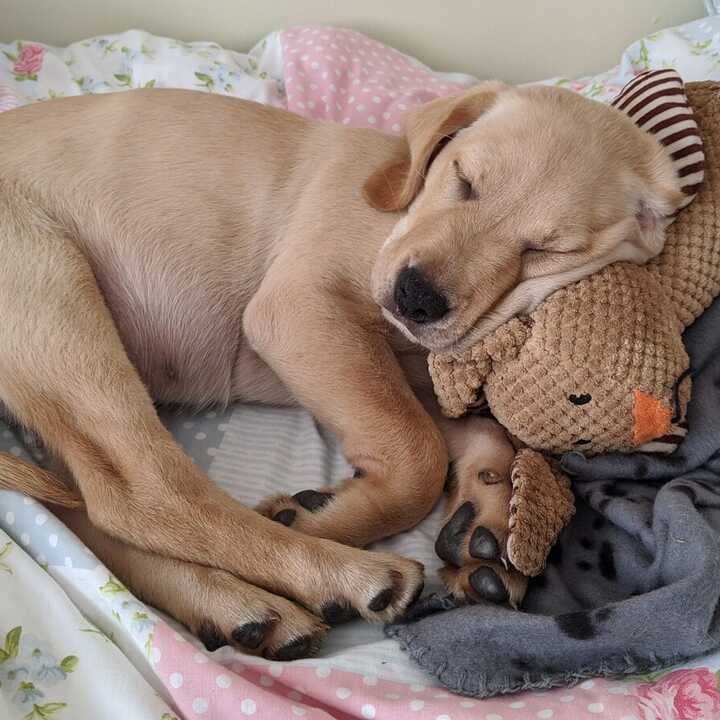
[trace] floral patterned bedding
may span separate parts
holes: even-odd
[[[177,718],[413,718],[419,720],[498,720],[611,718],[615,720],[701,720],[720,718],[720,653],[665,673],[619,681],[589,680],[571,689],[529,693],[480,701],[453,695],[435,685],[377,628],[359,622],[334,630],[320,657],[286,664],[245,656],[224,647],[210,654],[177,624],[137,600],[46,508],[16,493],[0,492],[0,718],[79,720],[100,717],[166,720]],[[300,114],[398,133],[401,114],[409,107],[477,82],[467,75],[435,73],[417,61],[355,32],[319,27],[304,27],[271,34],[247,54],[228,51],[213,43],[185,43],[136,31],[90,39],[61,49],[23,41],[0,46],[0,112],[31,102],[84,93],[114,92],[137,87],[182,87],[243,97],[289,109]],[[304,411],[237,406],[221,414],[210,411],[200,416],[167,415],[163,418],[184,447],[217,483],[250,505],[271,491],[294,491],[341,478],[347,469],[333,438],[322,432]],[[631,45],[613,70],[590,78],[547,80],[606,102],[640,69],[673,66],[687,80],[720,79],[720,18],[713,17],[653,34]],[[430,590],[438,588],[432,547],[439,519],[437,510],[415,530],[381,545],[418,558],[428,566]],[[42,460],[18,431],[0,425],[0,450]],[[238,475],[252,481],[237,484]]]

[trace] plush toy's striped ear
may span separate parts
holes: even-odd
[[[611,104],[619,110],[625,113],[642,129],[655,136],[669,154],[680,180],[683,196],[667,222],[671,222],[675,215],[693,200],[704,177],[705,158],[700,132],[687,98],[683,82],[679,74],[673,69],[645,71],[629,82]],[[646,208],[647,212],[652,213],[653,208]]]

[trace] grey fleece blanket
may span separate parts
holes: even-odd
[[[528,689],[572,684],[588,677],[643,672],[661,668],[716,649],[720,643],[720,300],[716,302],[684,335],[692,361],[693,395],[688,411],[689,435],[672,456],[610,455],[587,459],[574,453],[563,458],[564,467],[573,477],[579,512],[562,534],[543,575],[531,582],[522,613],[487,604],[456,608],[451,598],[434,596],[416,602],[403,623],[390,626],[387,631],[425,669],[454,691],[480,697]]]

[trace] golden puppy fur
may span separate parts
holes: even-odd
[[[40,103],[0,114],[0,400],[19,422],[38,433],[54,458],[54,474],[2,456],[0,486],[22,489],[54,505],[74,506],[60,514],[136,593],[171,613],[214,647],[224,642],[287,660],[314,651],[330,623],[356,613],[369,620],[388,621],[400,615],[422,586],[422,567],[411,560],[357,548],[416,525],[441,496],[450,457],[459,475],[450,509],[465,499],[482,505],[483,486],[503,499],[499,485],[477,485],[478,474],[492,473],[498,483],[507,483],[507,438],[486,419],[448,422],[438,418],[425,365],[426,350],[464,346],[509,317],[530,308],[554,289],[619,258],[643,262],[663,247],[660,219],[677,200],[677,181],[659,146],[617,111],[556,88],[514,88],[488,82],[460,96],[440,99],[409,113],[405,138],[303,119],[280,110],[222,96],[174,90],[144,90]],[[330,495],[270,498],[257,512],[243,507],[215,487],[179,448],[157,417],[153,402],[201,406],[239,401],[302,404],[342,439],[345,455],[358,471]],[[443,297],[443,316],[432,322],[410,321],[394,299],[397,277],[412,267]],[[469,562],[467,539],[479,522],[492,530],[502,547],[507,521],[505,502],[492,502],[460,540],[457,564]],[[479,563],[495,569],[515,602],[522,596],[526,580],[494,559]]]

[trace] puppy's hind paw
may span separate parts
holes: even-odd
[[[447,565],[439,571],[441,578],[453,597],[464,603],[474,603],[487,602],[495,604],[507,604],[516,609],[520,606],[527,589],[528,579],[517,571],[511,568],[507,569],[502,564],[484,561],[467,562],[461,567]]]
[[[500,523],[492,523],[480,513],[476,512],[474,503],[466,500],[452,514],[439,533],[435,547],[436,553],[447,565],[439,572],[444,583],[455,598],[464,602],[490,602],[498,604],[508,603],[516,609],[524,598],[528,579],[508,563],[506,546],[507,532],[502,529]],[[489,528],[483,521],[496,527]]]

